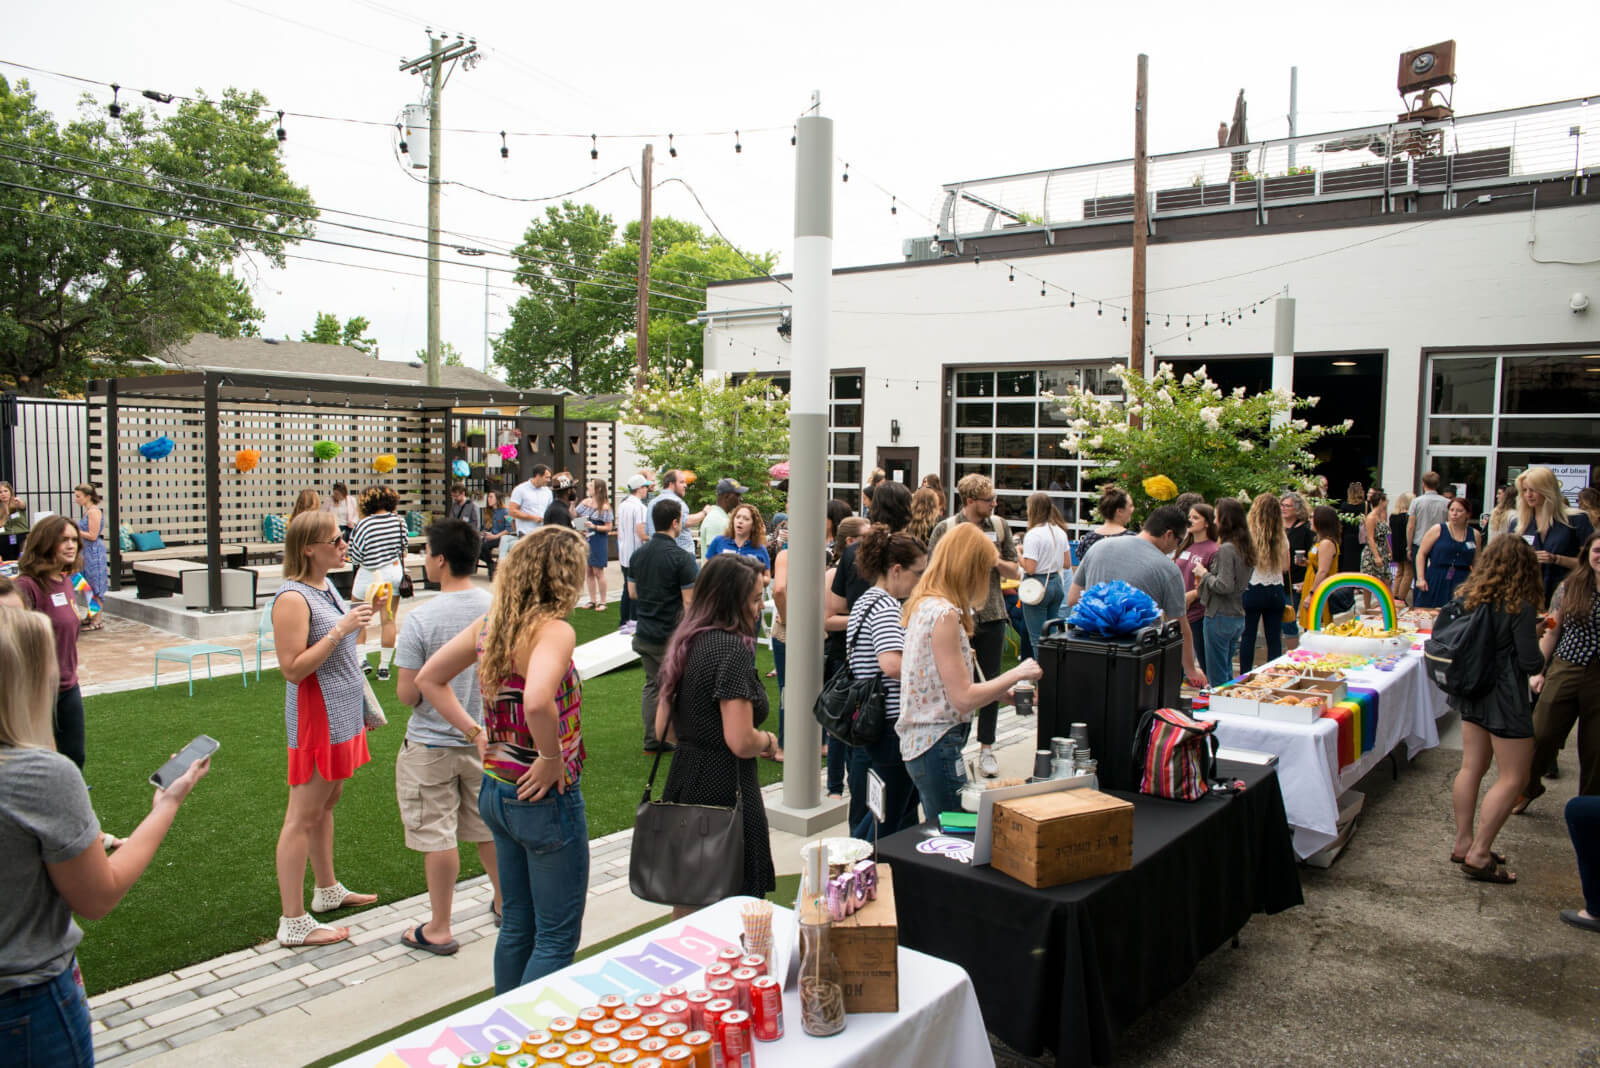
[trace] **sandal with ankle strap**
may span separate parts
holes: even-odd
[[[372,895],[364,895],[351,891],[340,882],[335,882],[332,886],[315,888],[310,911],[319,913],[332,911],[343,907],[351,897],[372,897],[374,900],[355,903],[351,907],[363,907],[376,903],[376,897]]]
[[[348,930],[341,934],[340,929],[320,923],[308,914],[303,914],[292,918],[280,916],[277,932],[277,940],[280,945],[289,948],[335,944],[349,938]],[[307,942],[308,938],[317,931],[328,931],[338,936],[325,941]]]

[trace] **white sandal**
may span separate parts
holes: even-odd
[[[349,897],[357,896],[340,882],[336,882],[330,887],[316,887],[310,907],[310,911],[319,913],[332,911],[341,908]],[[376,903],[374,901],[355,907],[362,907]]]
[[[277,941],[282,946],[290,948],[305,946],[309,937],[319,929],[337,934],[339,929],[331,926],[319,923],[307,913],[293,918],[280,916],[277,932]],[[308,943],[312,945],[334,944],[349,938],[347,933],[325,942]]]

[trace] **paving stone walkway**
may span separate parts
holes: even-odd
[[[428,915],[427,894],[379,905],[341,921],[353,930],[350,941],[325,947],[286,949],[272,941],[95,996],[90,1001],[97,1064],[121,1066],[160,1057],[175,1064],[305,1063],[493,985],[489,964],[495,932],[490,909],[491,887],[485,875],[458,884],[451,930],[463,950],[447,960],[400,944],[399,935]],[[582,946],[589,946],[646,922],[667,917],[668,909],[637,901],[627,887],[632,830],[625,830],[592,841],[590,883]],[[1004,776],[1029,774],[1034,750],[1035,722],[1004,708],[998,721],[996,750]],[[773,831],[774,858],[780,874],[797,872],[799,838]],[[312,1024],[319,1002],[341,993],[339,1016],[346,1026],[331,1036]],[[769,801],[780,797],[781,782],[762,791]],[[393,994],[397,986],[406,992],[397,1016]],[[371,997],[362,997],[364,984],[372,984]],[[973,740],[968,753],[975,758],[978,746]]]

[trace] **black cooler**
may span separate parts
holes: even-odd
[[[1049,749],[1051,737],[1068,735],[1073,722],[1085,722],[1101,789],[1137,790],[1138,786],[1132,760],[1133,735],[1144,712],[1161,707],[1176,707],[1182,678],[1182,633],[1177,621],[1145,628],[1125,638],[1111,639],[1092,635],[1067,626],[1061,619],[1049,621],[1034,652],[1043,672],[1038,688],[1037,715],[1038,749]]]

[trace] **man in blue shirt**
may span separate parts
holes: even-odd
[[[696,549],[694,539],[689,530],[701,524],[705,516],[705,509],[691,514],[682,496],[686,486],[682,473],[676,469],[666,471],[661,479],[661,491],[655,501],[669,500],[675,502],[679,510],[681,520],[675,540],[680,547],[693,556]],[[659,528],[655,524],[655,509],[652,503],[646,534],[654,535]]]

